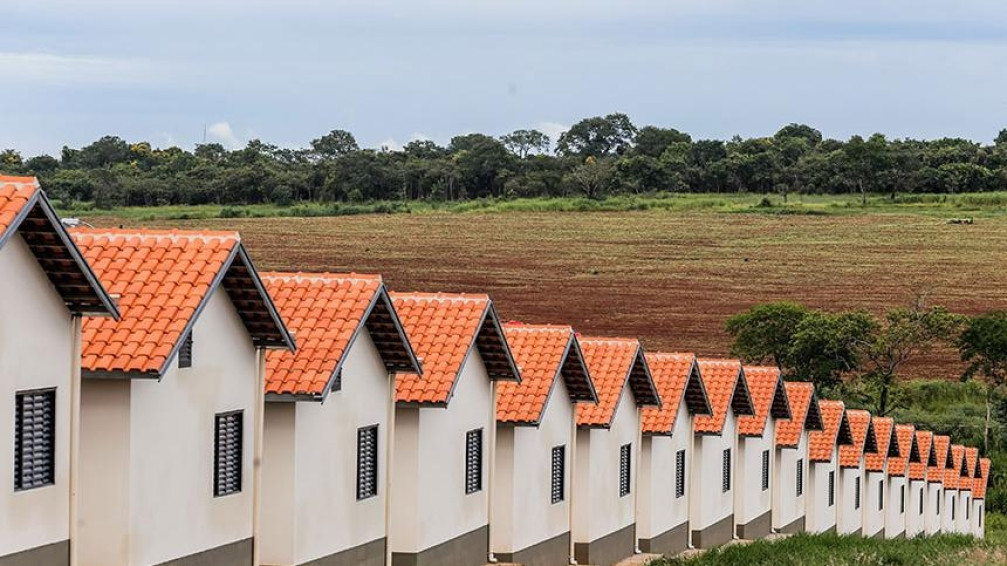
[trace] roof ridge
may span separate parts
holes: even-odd
[[[241,241],[240,233],[236,231],[188,230],[173,229],[119,228],[97,228],[73,227],[68,230],[73,234],[87,235],[94,237],[107,237],[111,238],[124,237],[169,238],[176,242],[182,239],[199,240],[205,242],[213,240],[233,239],[237,241]]]
[[[459,293],[429,292],[407,292],[393,291],[392,294],[395,298],[419,300],[444,300],[458,302],[476,302],[490,300],[489,295],[484,293],[477,293],[473,294]]]
[[[573,332],[572,326],[568,325],[554,324],[529,324],[516,321],[509,321],[501,325],[508,331],[566,331]]]
[[[32,185],[37,188],[40,184],[37,178],[38,177],[30,176],[0,175],[0,184],[23,185]]]
[[[605,337],[583,336],[578,334],[578,339],[582,342],[607,343],[634,343],[639,344],[639,338]]]
[[[267,271],[259,273],[262,279],[290,281],[311,280],[330,280],[335,279],[342,280],[365,281],[376,281],[383,282],[383,277],[379,274],[362,274],[353,272],[347,273],[323,272],[288,272]]]

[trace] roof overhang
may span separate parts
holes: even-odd
[[[694,356],[684,392],[684,396],[689,413],[693,416],[709,416],[713,414],[713,410],[704,384],[701,375],[698,362]]]
[[[571,331],[570,336],[558,373],[563,377],[570,399],[574,402],[585,402],[596,403],[598,399],[597,392],[578,340],[575,333]]]
[[[661,407],[661,401],[648,364],[647,364],[642,346],[638,345],[634,361],[630,368],[627,378],[628,383],[638,407],[650,406],[657,407]]]
[[[770,417],[777,419],[793,419],[792,409],[786,390],[784,381],[782,375],[778,374],[773,397],[770,408]]]
[[[755,414],[754,406],[743,368],[739,365],[739,370],[734,389],[731,398],[731,408],[734,412],[736,416],[740,415],[751,416]]]

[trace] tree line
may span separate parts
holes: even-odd
[[[0,173],[38,175],[51,196],[67,204],[93,201],[98,207],[194,204],[293,204],[299,202],[444,201],[495,198],[582,196],[595,199],[617,194],[672,192],[717,193],[778,193],[785,199],[792,194],[853,193],[857,194],[948,193],[1007,190],[1007,129],[1001,131],[991,146],[958,137],[932,140],[888,139],[883,135],[853,136],[847,140],[824,139],[820,131],[803,124],[788,124],[771,136],[730,140],[698,139],[676,129],[653,126],[638,127],[623,113],[583,119],[554,140],[538,130],[520,130],[498,137],[477,133],[455,136],[446,147],[427,140],[412,141],[400,149],[362,149],[350,132],[336,129],[312,141],[307,148],[289,149],[252,139],[244,148],[230,150],[217,143],[198,144],[192,151],[177,147],[155,148],[149,143],[105,136],[81,148],[63,147],[60,156],[41,155],[26,157],[13,148],[0,152]]]

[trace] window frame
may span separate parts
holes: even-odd
[[[177,354],[177,364],[179,369],[188,369],[192,367],[193,363],[193,330],[190,330],[183,339]]]
[[[628,443],[621,446],[619,454],[620,459],[619,464],[619,498],[625,497],[631,494],[632,488],[631,473],[632,475],[632,443]]]
[[[13,470],[14,492],[19,493],[56,485],[56,471],[57,411],[57,387],[16,391],[14,397],[14,436],[12,466]],[[48,430],[42,435],[48,438],[48,446],[25,446],[25,400],[45,397],[48,402],[48,421],[43,424]],[[41,480],[25,482],[26,476],[25,467],[27,462],[33,470],[38,466],[48,465]],[[38,462],[34,460],[44,458],[47,462]],[[25,461],[26,457],[31,459],[30,463]],[[32,478],[37,474],[31,473]]]
[[[762,473],[761,482],[761,491],[767,491],[770,486],[770,454],[768,449],[762,452],[761,473]]]
[[[465,441],[465,494],[469,495],[481,492],[483,489],[483,474],[484,428],[478,428],[466,432]]]
[[[378,496],[379,492],[380,464],[380,435],[379,424],[357,428],[357,437],[356,500],[361,501]],[[370,466],[365,467],[364,449],[368,447],[373,451],[373,456],[368,456],[372,463],[373,469],[369,469]],[[368,439],[365,435],[373,435],[373,440]],[[365,478],[365,474],[372,477]]]
[[[566,445],[558,445],[551,449],[550,501],[553,505],[566,501]]]
[[[731,478],[732,456],[732,448],[725,448],[722,453],[722,494],[731,491]]]
[[[243,409],[215,413],[214,420],[214,451],[213,474],[213,498],[225,497],[242,493],[244,485],[244,436],[245,430]],[[226,480],[222,481],[221,474],[226,472],[222,467],[222,447],[221,426],[225,419],[231,419],[237,416],[237,453],[234,474],[236,478],[236,487],[228,487]]]
[[[802,497],[804,493],[804,458],[799,458],[796,463],[795,479],[796,483],[795,487],[796,489],[796,497]]]
[[[835,484],[836,470],[830,470],[828,477],[828,507],[833,507],[835,504]]]
[[[676,452],[676,500],[685,496],[686,488],[685,468],[686,466],[686,449],[681,449]]]

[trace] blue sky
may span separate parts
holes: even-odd
[[[303,147],[313,138],[336,127],[351,130],[365,147],[397,146],[419,137],[445,143],[455,134],[477,131],[497,135],[521,128],[539,128],[553,136],[582,117],[624,111],[637,123],[676,127],[698,138],[767,135],[789,122],[810,122],[832,138],[880,131],[894,137],[963,136],[988,143],[1007,122],[1007,5],[1001,0],[831,0],[170,0],[3,0],[0,13],[0,148],[14,147],[29,155],[83,145],[106,133],[165,146],[191,146],[204,138],[237,148],[253,137],[288,147]]]

